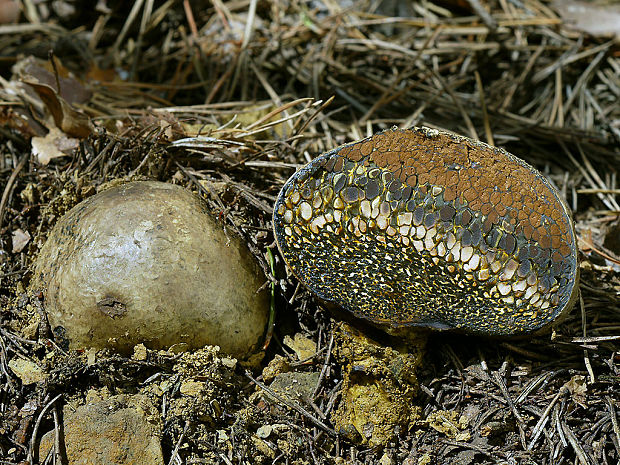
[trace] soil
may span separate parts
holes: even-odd
[[[527,1],[305,2],[100,2],[87,9],[74,2],[0,2],[0,37],[0,464],[68,463],[61,450],[38,458],[40,438],[51,431],[61,444],[64,411],[121,397],[131,406],[146,398],[165,464],[580,464],[617,464],[620,460],[620,274],[618,178],[620,167],[620,69],[619,32],[594,30],[574,19],[564,22],[568,2]],[[482,338],[447,332],[424,332],[419,346],[358,322],[325,308],[286,268],[274,242],[271,217],[276,196],[289,176],[320,153],[394,126],[426,126],[454,132],[501,147],[534,165],[559,189],[573,213],[580,251],[580,301],[563,321],[545,333],[519,338]],[[226,234],[241,236],[260,265],[262,286],[272,294],[273,325],[266,332],[265,349],[249,360],[236,360],[213,346],[187,351],[182,346],[158,351],[138,343],[129,356],[102,349],[67,350],[48,326],[44,296],[29,291],[34,262],[52,226],[73,206],[96,193],[105,184],[149,179],[182,185],[201,197]],[[584,16],[617,14],[605,1],[586,4]]]

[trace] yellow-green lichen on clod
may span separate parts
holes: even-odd
[[[335,358],[342,367],[342,380],[341,399],[334,410],[333,419],[336,431],[341,435],[354,442],[365,443],[372,447],[383,446],[394,439],[396,435],[409,429],[419,419],[421,408],[413,403],[418,389],[416,371],[421,363],[427,336],[420,333],[404,342],[390,344],[380,343],[371,339],[350,325],[341,322],[334,327]]]
[[[274,231],[280,251],[293,273],[322,300],[334,304],[362,318],[390,327],[423,326],[490,335],[509,335],[533,332],[548,326],[573,305],[577,295],[578,283],[577,247],[570,212],[557,191],[541,173],[520,159],[502,150],[474,140],[426,128],[408,130],[392,129],[330,151],[313,160],[289,179],[278,196],[274,210]]]

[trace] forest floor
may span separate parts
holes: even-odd
[[[620,463],[620,188],[617,177],[620,170],[620,12],[616,4],[529,0],[361,1],[238,1],[98,2],[87,10],[72,2],[0,2],[0,464],[67,463],[65,453],[41,446],[48,431],[58,447],[71,425],[62,425],[70,407],[122,398],[128,403],[144,402],[167,464],[581,464]],[[328,311],[284,269],[272,232],[272,207],[279,190],[295,170],[323,152],[394,126],[427,126],[450,131],[499,146],[529,162],[553,182],[572,209],[579,246],[581,298],[568,317],[549,332],[521,339],[489,339],[442,332],[429,333],[425,348],[414,349],[374,331],[359,333]],[[128,356],[105,350],[66,350],[46,325],[45,301],[29,288],[34,262],[52,226],[65,212],[112,181],[147,179],[177,183],[201,195],[222,226],[242,236],[263,270],[265,286],[273,291],[277,324],[259,365],[236,363],[212,347],[178,354],[139,346]],[[387,394],[388,407],[368,430],[357,428],[360,418],[340,419],[351,384],[347,355],[359,349],[373,359],[365,381]],[[396,357],[413,370],[404,381],[389,363]],[[394,418],[387,411],[405,408]]]

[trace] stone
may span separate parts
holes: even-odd
[[[48,376],[41,367],[35,363],[29,360],[18,358],[9,360],[8,365],[12,372],[21,380],[24,385],[28,385],[42,381]]]
[[[287,373],[281,373],[276,376],[270,387],[277,393],[285,397],[299,401],[312,401],[312,395],[318,383],[320,374],[319,372],[291,372]]]
[[[91,402],[73,409],[68,406],[64,406],[64,435],[61,440],[64,445],[69,465],[159,465],[164,463],[160,442],[161,428],[159,413],[145,396],[139,395],[132,396],[118,395],[102,401]],[[54,429],[43,436],[39,449],[39,459],[41,464],[54,446]]]

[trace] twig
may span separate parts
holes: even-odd
[[[330,336],[330,340],[328,344],[327,352],[325,358],[316,386],[311,397],[312,399],[316,398],[320,388],[329,364],[332,349],[334,341],[334,337],[333,332]]]
[[[272,389],[263,384],[252,377],[248,370],[245,375],[256,385],[266,392],[271,397],[277,401],[296,411],[303,416],[309,419],[313,423],[323,430],[331,435],[335,436],[336,432],[331,428],[326,425],[313,415],[294,401],[286,399],[278,394]]]
[[[8,180],[3,192],[2,197],[0,201],[0,232],[2,229],[3,220],[4,216],[4,212],[10,195],[14,186],[15,181],[19,173],[25,165],[30,155],[30,154],[27,150],[22,156],[17,164]]]
[[[562,395],[566,393],[566,387],[561,387],[558,392],[547,406],[543,413],[540,417],[537,423],[532,431],[532,438],[528,446],[527,445],[527,450],[532,450],[537,441],[540,436],[549,417],[550,412]]]
[[[53,413],[54,425],[55,426],[54,431],[54,452],[55,462],[61,465],[66,465],[68,460],[61,445],[62,435],[64,428],[60,421],[60,416],[58,410],[58,406],[54,405]]]
[[[569,442],[576,454],[579,460],[582,465],[591,465],[594,463],[586,452],[581,445],[578,439],[568,425],[564,421],[560,421],[561,427]]]
[[[467,0],[472,9],[480,18],[491,31],[495,31],[497,28],[497,23],[491,16],[478,0]]]
[[[476,82],[478,90],[483,117],[485,132],[486,139],[488,144],[493,146],[494,144],[493,134],[490,125],[484,94],[484,90],[480,75],[476,69],[475,74]]]
[[[585,305],[580,291],[579,294],[579,299],[581,314],[581,318],[582,334],[584,338],[587,337],[587,329],[586,320]],[[590,378],[590,383],[595,383],[595,378],[591,363],[589,356],[588,350],[584,348],[584,362]]]
[[[176,443],[170,458],[168,465],[173,465],[178,456],[178,452],[179,450],[186,433],[189,426],[189,420],[186,420],[183,430],[178,439]]]
[[[241,45],[242,50],[246,49],[252,36],[254,28],[255,18],[256,14],[257,0],[250,0],[250,2],[244,33],[243,41]]]
[[[34,426],[28,450],[28,459],[30,463],[35,463],[35,445],[37,442],[36,440],[41,422],[43,418],[47,412],[53,405],[57,400],[63,396],[63,393],[57,395],[50,401],[44,406],[37,419]]]
[[[612,441],[615,447],[618,454],[620,454],[620,428],[617,416],[615,410],[613,402],[609,396],[605,398],[610,416],[612,424],[612,428],[614,432],[616,441]]]
[[[528,448],[527,447],[524,426],[524,422],[522,417],[518,411],[507,389],[506,385],[501,377],[498,372],[494,371],[492,373],[494,379],[496,383],[499,387],[515,418],[519,429],[521,442],[524,449]]]

